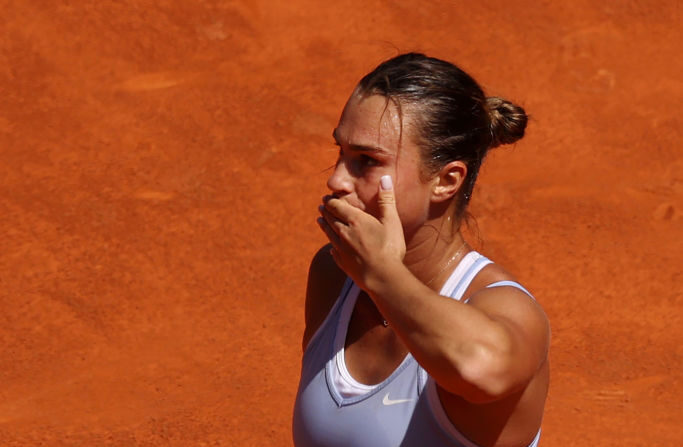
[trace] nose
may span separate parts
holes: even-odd
[[[352,177],[346,165],[343,160],[338,160],[332,173],[327,182],[327,187],[334,193],[340,196],[351,193],[353,189]]]

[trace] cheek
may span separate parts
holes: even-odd
[[[382,174],[373,175],[373,174],[358,182],[356,186],[356,194],[359,200],[362,202],[364,211],[376,216],[378,207],[377,202],[380,178]]]
[[[429,197],[420,188],[415,188],[405,191],[397,190],[396,199],[398,212],[404,225],[412,226],[416,225],[420,225],[427,220],[429,212]]]

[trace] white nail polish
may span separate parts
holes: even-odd
[[[390,175],[383,175],[380,180],[381,188],[384,190],[389,190],[393,188],[393,183],[392,179]]]

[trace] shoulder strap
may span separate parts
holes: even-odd
[[[469,267],[462,276],[457,285],[449,295],[451,297],[458,300],[461,300],[464,293],[474,278],[483,268],[492,263],[489,259],[482,255],[479,256]]]
[[[532,294],[520,284],[518,282],[514,281],[506,280],[502,280],[504,281],[499,281],[488,285],[486,288],[491,288],[507,286],[513,287],[518,289],[522,291],[528,295],[533,299],[534,298]]]

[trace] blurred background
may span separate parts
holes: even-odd
[[[681,3],[673,0],[602,2],[587,1],[338,1],[78,1],[0,0],[0,403],[0,444],[4,446],[132,446],[291,445],[291,413],[300,365],[304,294],[308,262],[325,240],[314,221],[336,151],[330,134],[356,81],[383,60],[412,50],[454,62],[474,76],[490,95],[499,95],[523,105],[532,116],[526,137],[515,146],[495,150],[484,165],[470,210],[477,220],[469,236],[475,246],[519,277],[545,307],[552,323],[552,379],[541,443],[545,446],[679,446],[681,435],[681,301],[683,294],[683,162],[680,109],[683,98],[681,51]]]

